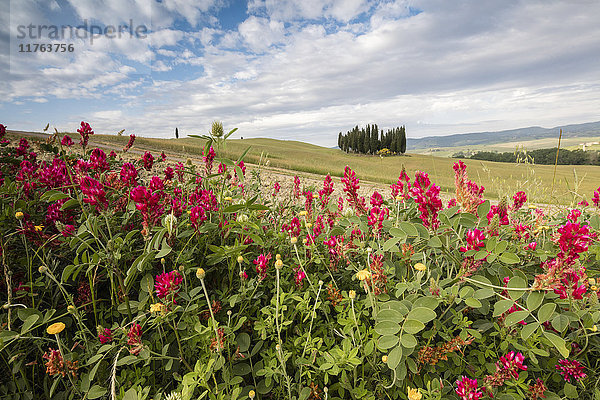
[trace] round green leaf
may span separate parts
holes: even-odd
[[[409,348],[413,348],[417,346],[417,341],[415,337],[411,334],[404,334],[403,333],[401,342],[403,347]]]
[[[425,324],[426,323],[436,318],[437,314],[432,309],[424,307],[416,307],[411,310],[408,315],[407,319],[417,320]]]
[[[398,336],[394,335],[388,335],[384,336],[381,336],[378,341],[378,347],[382,350],[387,350],[391,348],[392,348],[398,344],[399,340]]]
[[[408,319],[404,322],[403,328],[404,332],[410,333],[411,334],[415,334],[419,332],[425,328],[425,325],[421,321]]]
[[[400,326],[397,322],[389,321],[381,321],[375,325],[375,330],[378,334],[383,336],[388,335],[393,335],[399,332],[400,330]]]

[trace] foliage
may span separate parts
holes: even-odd
[[[558,165],[600,165],[599,151],[591,151],[560,149],[558,157]],[[469,157],[471,159],[513,163],[518,162],[519,152],[505,152],[501,153],[486,151],[480,151]],[[545,165],[554,165],[556,160],[557,147],[553,148],[528,150],[526,155],[532,159],[534,163]]]
[[[403,170],[387,196],[376,192],[366,199],[357,194],[360,182],[352,169],[346,166],[342,180],[343,196],[333,197],[333,180],[327,175],[322,187],[304,187],[298,177],[292,191],[275,196],[241,160],[219,159],[210,143],[223,147],[227,135],[219,130],[204,138],[207,142],[201,164],[173,163],[159,155],[126,162],[97,148],[83,152],[59,143],[42,144],[37,155],[28,141],[2,142],[0,201],[2,287],[0,392],[7,398],[67,398],[170,399],[342,399],[541,398],[591,398],[598,389],[600,307],[597,283],[599,268],[600,188],[591,196],[592,204],[570,209],[528,207],[524,191],[493,205],[483,198],[484,189],[469,179],[465,163],[455,164],[456,197],[444,208],[438,188],[423,171],[411,177]]]
[[[391,154],[385,154],[390,155],[397,153],[405,153],[406,149],[406,135],[404,126],[390,129],[384,133],[382,130],[380,134],[377,124],[368,125],[364,128],[355,127],[345,134],[339,133],[338,138],[338,147],[345,152],[349,152],[365,154],[379,154],[378,152],[384,149],[388,149]]]

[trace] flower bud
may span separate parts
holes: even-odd
[[[198,279],[203,280],[205,277],[205,270],[202,268],[200,268],[196,270],[196,275]]]
[[[276,351],[280,351],[281,349],[281,348],[280,344],[278,344],[275,346],[276,350]]]
[[[279,269],[283,266],[283,263],[281,259],[277,259],[279,260],[276,260],[275,265],[276,269],[280,270]]]
[[[242,255],[239,255],[237,258],[237,262],[241,264],[242,262],[243,264],[244,259]]]
[[[254,390],[250,390],[248,394],[248,395],[250,399],[254,399],[255,397],[255,392]]]
[[[291,237],[290,241],[292,245],[293,244],[296,244],[297,242],[297,237]]]
[[[428,268],[422,263],[418,263],[414,265],[414,268],[418,271],[422,272],[426,270]]]
[[[160,264],[164,266],[166,262],[164,258],[161,258],[160,262],[162,263]]]
[[[43,273],[42,274],[47,272],[48,270],[48,268],[47,267],[42,265],[38,269],[39,273]]]
[[[24,216],[23,212],[19,211],[15,213],[15,217],[17,220],[21,220],[25,217]]]
[[[383,355],[382,357],[382,361],[383,363],[387,363],[388,359],[388,356],[387,355]]]
[[[228,310],[227,313],[228,316],[231,316],[232,315],[232,311],[230,310]]]
[[[320,279],[318,283],[320,287],[321,286],[322,286],[324,282],[321,280]]]
[[[233,200],[232,197],[227,196],[224,200],[227,201],[232,201]]]
[[[67,311],[72,314],[76,312],[76,307],[72,305],[70,305],[67,307]]]
[[[276,254],[276,260],[281,260],[281,255],[280,254]]]
[[[354,290],[350,290],[349,293],[349,298],[351,299],[355,299],[356,297],[356,291]]]
[[[308,212],[305,210],[303,210],[299,212],[299,216],[304,216],[308,215]]]
[[[308,221],[305,225],[307,229],[310,229],[312,227],[312,223],[309,222]]]

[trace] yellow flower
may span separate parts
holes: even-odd
[[[408,399],[411,400],[421,400],[422,396],[422,395],[419,390],[420,389],[412,389],[409,387],[407,387],[408,391]]]
[[[293,244],[296,244],[297,242],[297,237],[291,237],[290,241],[292,245]]]
[[[248,395],[250,399],[254,399],[255,395],[255,391],[254,390],[250,390],[250,393],[249,391]]]
[[[65,328],[65,324],[61,322],[57,322],[47,327],[47,333],[50,334],[58,334],[64,330]]]
[[[37,225],[35,226],[34,227],[35,231],[39,231],[37,232],[43,231],[41,230],[45,227],[42,225]]]
[[[67,311],[70,313],[75,313],[77,309],[76,308],[75,306],[71,305],[70,304],[67,308]]]
[[[590,287],[591,290],[595,292],[599,290],[598,289],[597,286],[593,285]]]
[[[312,227],[312,223],[308,222],[305,224],[307,229],[310,229]]]
[[[418,263],[414,265],[414,267],[417,271],[421,271],[421,272],[426,270],[428,268],[422,263]]]
[[[594,278],[589,278],[588,281],[590,285],[595,285],[596,283],[596,279]]]
[[[280,254],[276,254],[276,260],[281,260],[281,255]]]
[[[358,272],[357,272],[356,276],[358,280],[363,281],[366,279],[370,278],[371,274],[368,270],[364,269]]]
[[[161,312],[162,313],[166,311],[166,307],[164,304],[160,303],[155,303],[150,306],[150,312],[155,313]]]
[[[277,259],[279,260],[276,260],[275,265],[276,269],[280,269],[283,265],[283,263],[281,259]]]
[[[198,279],[204,279],[205,275],[205,270],[202,268],[200,268],[196,270],[196,275]]]
[[[232,197],[228,197],[230,196],[224,198],[226,199],[223,200],[228,201],[232,201],[233,200]]]
[[[237,262],[241,264],[241,262],[242,264],[244,260],[243,256],[239,255],[237,258]]]
[[[387,355],[383,355],[382,357],[382,361],[383,363],[387,363],[388,359],[388,356]]]
[[[355,299],[356,297],[356,291],[352,290],[350,290],[349,293],[349,298],[351,299]]]
[[[592,329],[591,327],[592,332],[597,332],[598,330],[598,329],[597,325],[593,325]]]
[[[15,218],[18,220],[20,220],[24,218],[24,216],[23,212],[19,211],[15,213]]]
[[[299,216],[304,216],[308,215],[308,212],[305,210],[303,210],[299,212]]]

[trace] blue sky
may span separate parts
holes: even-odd
[[[236,137],[266,137],[301,140],[326,146],[336,145],[337,133],[361,124],[376,123],[382,128],[405,125],[409,137],[507,129],[536,125],[547,127],[600,120],[600,26],[595,19],[600,15],[600,2],[590,0],[568,1],[322,0],[1,0],[0,21],[0,122],[13,129],[39,130],[48,123],[60,130],[75,130],[81,120],[88,121],[98,133],[126,132],[149,137],[171,137],[176,126],[182,134],[206,133],[214,119],[223,121],[226,129],[239,128]],[[101,29],[131,21],[150,30],[145,37],[95,38],[94,42],[76,37],[39,40],[18,37],[18,25],[94,25]],[[18,53],[20,44],[34,43],[73,44],[73,53]]]

